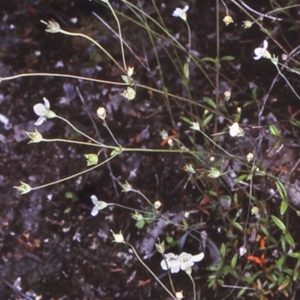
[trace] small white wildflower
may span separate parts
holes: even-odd
[[[252,161],[254,157],[254,154],[251,152],[249,152],[246,157],[248,162]]]
[[[167,141],[168,145],[171,147],[173,147],[174,143],[172,138],[169,138]]]
[[[235,122],[230,126],[229,127],[229,133],[231,137],[239,137],[244,135],[244,132],[242,128],[241,128],[237,122]]]
[[[48,119],[55,118],[56,116],[56,114],[52,111],[50,109],[50,103],[45,97],[43,98],[44,104],[41,103],[35,104],[33,108],[36,115],[40,117],[38,119],[34,124],[37,126],[41,125],[43,123]]]
[[[182,252],[179,256],[174,254],[175,253],[169,253],[165,254],[165,259],[161,261],[161,266],[163,270],[171,269],[170,270],[171,273],[176,273],[180,271],[181,270],[185,271],[193,266],[195,262],[197,262],[201,261],[204,257],[204,253],[202,252],[196,255],[192,255],[188,253],[184,252]]]
[[[269,41],[265,40],[263,42],[263,47],[259,47],[254,50],[254,55],[255,53],[254,59],[256,60],[260,60],[258,59],[264,58],[271,59],[271,55],[269,51],[267,50],[268,46],[268,42]]]
[[[240,257],[244,256],[244,255],[247,251],[246,247],[244,245],[240,247],[239,250],[239,255]]]
[[[97,197],[94,194],[93,196],[92,194],[91,199],[94,205],[94,209],[93,207],[91,214],[92,216],[96,216],[99,212],[101,210],[107,207],[108,205],[107,203],[103,201],[99,201]]]
[[[183,9],[179,8],[176,8],[173,13],[172,16],[181,18],[182,20],[186,21],[187,17],[187,16],[186,12],[188,11],[189,7],[187,4]]]

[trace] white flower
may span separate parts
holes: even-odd
[[[97,197],[94,194],[93,196],[92,194],[91,199],[94,205],[94,207],[91,213],[92,216],[96,216],[98,214],[99,210],[101,210],[107,207],[108,205],[107,203],[103,201],[99,201]]]
[[[204,253],[202,252],[196,255],[192,255],[188,253],[184,252],[182,252],[179,256],[174,254],[175,253],[169,253],[165,254],[165,259],[161,261],[161,266],[163,270],[165,270],[170,269],[171,273],[176,273],[182,270],[184,271],[190,268],[194,265],[194,262],[198,262],[202,260],[204,257]]]
[[[235,122],[230,126],[229,127],[229,133],[231,137],[239,137],[244,135],[244,132],[242,128],[241,128],[237,122]]]
[[[50,109],[50,104],[48,100],[45,97],[43,98],[44,104],[39,103],[35,105],[34,106],[33,108],[36,115],[39,116],[38,120],[34,123],[37,127],[38,126],[45,122],[48,119],[57,117],[56,116],[56,114],[52,111]]]
[[[247,251],[246,247],[244,245],[239,248],[239,253],[240,257],[244,256],[244,255]]]
[[[258,59],[265,58],[270,59],[271,57],[271,55],[269,51],[267,50],[268,46],[268,42],[269,41],[265,40],[263,42],[263,47],[259,47],[254,50],[255,55],[254,58],[256,60],[260,60]]]
[[[106,116],[106,109],[103,107],[99,107],[97,110],[97,114],[100,119],[105,120]]]
[[[251,152],[249,152],[246,157],[248,162],[252,161],[254,157],[254,154]]]
[[[186,21],[187,16],[186,13],[188,11],[189,7],[187,4],[183,9],[179,8],[176,8],[173,13],[172,16],[176,17],[180,17],[182,20]]]

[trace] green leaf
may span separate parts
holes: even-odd
[[[209,105],[215,109],[217,108],[215,107],[217,107],[215,103],[211,98],[205,97],[202,99]]]
[[[293,253],[288,253],[288,256],[294,258],[300,259],[300,252],[291,252]]]
[[[138,229],[142,229],[144,227],[145,223],[145,222],[142,218],[142,220],[137,221],[135,225]]]
[[[280,210],[280,214],[283,215],[284,215],[284,214],[286,211],[288,207],[288,202],[284,200],[282,200],[281,203]]]
[[[249,174],[244,174],[240,176],[236,179],[235,180],[236,184],[237,183],[244,180],[249,180],[247,179],[248,175]]]
[[[271,135],[278,137],[280,137],[280,134],[278,130],[274,124],[270,124],[272,125],[269,125],[269,128]]]
[[[231,56],[225,56],[221,58],[220,61],[231,61],[235,59],[235,57]]]
[[[222,259],[223,258],[225,258],[226,252],[226,247],[224,243],[221,245],[220,251]]]
[[[299,279],[299,271],[298,270],[294,270],[293,279],[293,281],[295,281]]]
[[[244,230],[244,229],[241,224],[234,221],[233,220],[232,225],[240,231],[243,232]]]
[[[244,288],[242,288],[239,292],[237,296],[237,299],[240,299],[244,293],[245,293],[248,288],[246,287]]]
[[[286,259],[285,256],[283,256],[276,262],[277,268],[280,270],[278,271],[282,271],[282,266]]]
[[[201,59],[201,61],[206,62],[213,62],[215,65],[217,60],[213,58],[209,57],[205,57]]]
[[[238,256],[239,255],[235,254],[232,259],[231,262],[231,266],[234,270],[235,269],[237,261]]]
[[[278,191],[282,199],[287,202],[287,192],[285,188],[280,180],[276,179],[275,183]]]
[[[283,235],[281,235],[280,239],[281,245],[283,252],[285,252],[286,254],[287,250],[286,247],[287,249],[287,241],[285,236]]]
[[[204,120],[201,127],[203,127],[207,125],[211,120],[213,117],[213,115],[211,114],[207,116]]]
[[[187,79],[188,81],[189,77],[189,64],[187,63],[185,63],[183,67],[183,72],[185,79]]]
[[[182,116],[179,118],[181,119],[185,122],[190,125],[192,124],[192,122],[189,118]]]
[[[288,231],[285,235],[285,237],[289,245],[293,248],[295,248],[295,244],[294,240],[292,236]]]
[[[282,231],[283,232],[285,233],[286,231],[286,227],[282,221],[280,219],[273,215],[271,215],[271,217],[273,221]]]
[[[169,244],[173,243],[174,240],[173,237],[169,236],[167,236],[166,239],[167,244]]]

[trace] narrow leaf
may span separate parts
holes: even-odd
[[[271,215],[271,217],[274,223],[285,233],[286,231],[286,227],[282,221],[280,219],[273,215]]]

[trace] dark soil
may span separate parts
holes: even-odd
[[[94,151],[86,147],[60,143],[28,144],[28,137],[23,131],[33,131],[36,117],[33,111],[34,104],[42,102],[43,97],[49,98],[53,111],[63,116],[88,135],[110,145],[114,143],[94,111],[101,105],[111,109],[107,120],[119,143],[125,146],[145,148],[158,148],[160,144],[159,131],[163,129],[171,130],[174,125],[161,98],[138,90],[139,98],[129,103],[121,97],[119,90],[107,85],[62,78],[44,77],[30,77],[3,82],[0,86],[0,114],[9,118],[9,124],[0,124],[0,258],[0,299],[35,299],[34,293],[46,299],[166,299],[165,294],[148,272],[144,269],[127,246],[112,243],[111,229],[116,232],[122,230],[127,240],[135,246],[145,261],[160,278],[167,280],[159,265],[160,255],[155,252],[154,243],[158,241],[150,236],[155,233],[163,239],[167,235],[184,240],[186,234],[168,226],[159,227],[156,222],[147,229],[137,230],[129,212],[116,208],[109,207],[95,217],[91,217],[92,203],[89,197],[94,194],[100,199],[142,209],[146,207],[138,195],[122,193],[119,184],[128,180],[133,187],[143,192],[150,200],[161,199],[164,205],[162,213],[180,220],[184,211],[189,208],[197,211],[194,218],[206,223],[205,228],[216,245],[220,245],[225,237],[220,228],[223,222],[214,222],[213,217],[190,200],[197,202],[201,196],[198,190],[187,184],[188,176],[182,169],[186,158],[180,155],[146,154],[140,153],[122,154],[108,165],[82,176],[21,196],[12,186],[18,186],[20,181],[36,186],[55,181],[83,170],[86,165],[84,154]],[[0,4],[0,77],[29,72],[58,72],[106,79],[119,80],[120,74],[107,59],[85,40],[45,32],[45,25],[39,21],[53,18],[58,21],[63,29],[87,33],[108,48],[117,60],[121,61],[118,41],[92,14],[93,10],[115,27],[110,11],[102,5],[82,0],[9,0],[2,0]],[[233,86],[232,95],[238,101],[245,102],[250,93],[250,83],[258,84],[260,93],[265,94],[275,75],[274,67],[252,62],[253,50],[263,38],[250,30],[246,33],[237,27],[228,27],[221,31],[221,55],[232,55],[233,49],[240,64],[240,74],[236,73],[233,65],[227,67]],[[204,56],[215,56],[215,8],[211,1],[191,1],[190,25],[193,29],[194,47]],[[279,99],[266,108],[265,115],[272,111],[280,122],[288,115],[288,105],[292,105],[294,112],[299,108],[299,104],[281,80],[271,92]],[[45,137],[78,138],[69,126],[59,120],[49,120],[38,128]],[[136,32],[136,41],[131,29],[124,24],[124,35],[132,35],[133,43],[143,43],[148,52],[150,69],[154,72],[156,63],[146,36]],[[186,30],[176,21],[172,20],[171,15],[174,8],[180,5],[179,1],[172,1],[172,7],[165,8],[166,24],[174,33]],[[173,74],[173,67],[166,63],[164,72],[172,93],[183,93],[177,78]],[[209,95],[211,88],[206,80],[196,77],[192,90],[198,98]],[[154,86],[155,75],[145,75],[146,71],[131,58],[136,67],[136,81]],[[181,250],[195,253],[203,250],[200,243],[187,238]],[[179,291],[191,285],[184,273],[174,277]],[[242,112],[249,123],[257,124],[257,113],[251,106]],[[173,113],[177,122],[185,107],[179,103],[175,103],[179,107]],[[196,270],[197,285],[202,287],[205,274],[201,274],[201,270]],[[179,130],[183,140],[189,141],[184,126]],[[292,153],[289,161],[294,164],[300,155]],[[123,9],[119,1],[111,1],[119,10]],[[297,133],[291,133],[286,124],[291,140],[296,139]],[[134,45],[142,55],[143,45]],[[262,9],[268,5],[268,1],[260,1]],[[264,167],[269,168],[274,161],[270,160]],[[21,276],[20,291],[16,281]],[[197,142],[202,143],[201,136]]]

